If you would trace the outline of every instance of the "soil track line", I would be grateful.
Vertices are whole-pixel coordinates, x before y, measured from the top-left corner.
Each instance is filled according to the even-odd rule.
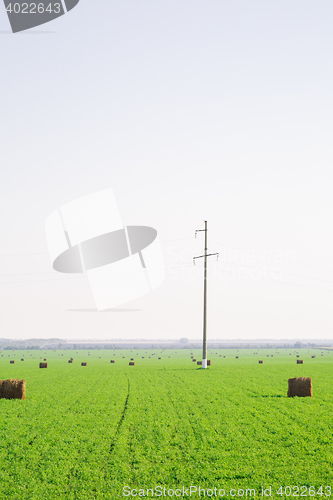
[[[127,410],[129,397],[130,393],[130,384],[129,379],[127,374],[125,374],[127,379],[128,385],[128,390],[121,417],[120,418],[113,440],[110,447],[110,454],[113,452],[117,439],[119,433],[125,416]]]

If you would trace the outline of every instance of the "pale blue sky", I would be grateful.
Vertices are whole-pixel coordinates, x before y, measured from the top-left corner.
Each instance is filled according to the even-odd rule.
[[[333,289],[332,217],[333,8],[332,1],[250,1],[218,0],[136,1],[81,0],[78,6],[63,17],[29,32],[12,35],[4,8],[0,8],[1,115],[0,154],[2,176],[0,190],[2,236],[0,246],[0,283],[0,294],[2,306],[0,337],[135,338],[200,338],[202,329],[202,268],[174,267],[192,265],[192,256],[201,254],[202,242],[190,239],[205,217],[209,222],[210,249],[221,253],[219,263],[211,262],[209,293],[209,338],[333,338],[332,293],[317,288]],[[151,225],[157,229],[164,244],[166,266],[170,267],[165,283],[149,295],[123,306],[140,312],[98,314],[66,312],[95,306],[88,286],[83,279],[50,281],[64,276],[41,274],[51,272],[44,231],[45,218],[54,210],[67,202],[107,187],[113,188],[125,224]],[[282,262],[266,257],[268,253],[297,262]],[[233,247],[257,251],[264,255],[238,251]]]

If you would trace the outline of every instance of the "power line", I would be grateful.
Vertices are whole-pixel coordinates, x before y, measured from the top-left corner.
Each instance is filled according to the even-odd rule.
[[[73,276],[66,278],[53,278],[41,280],[37,279],[38,280],[29,280],[11,281],[1,282],[0,280],[0,285],[3,284],[29,283],[42,282],[46,282],[68,280],[87,278],[86,274],[83,274],[79,276]],[[166,267],[162,266],[152,266],[148,268],[152,270],[159,269],[166,269],[164,270],[172,269],[188,267],[192,267],[193,263],[187,264],[182,264],[174,266],[170,266]],[[125,268],[117,270],[126,272],[137,271],[138,269],[142,269],[142,267],[135,267],[130,268]],[[20,274],[15,274],[11,275],[0,275],[1,276],[23,276]],[[32,273],[32,275],[43,274],[52,274],[50,273]]]
[[[295,274],[284,272],[279,270],[280,274],[288,275],[291,276],[305,279],[309,279],[318,281],[322,281],[330,283],[333,283],[333,280],[328,280],[320,278],[317,278]],[[243,267],[265,271],[275,272],[276,271],[270,269],[257,267],[258,266],[252,266],[244,264],[235,263],[231,261],[227,261],[223,260],[223,263],[226,263]]]
[[[277,280],[269,278],[264,278],[259,277],[251,279],[258,279],[264,281],[270,281],[278,283],[285,284],[293,286],[298,286],[300,287],[313,289],[331,292],[333,292],[333,290],[319,287],[313,287],[311,286],[294,283],[287,282],[279,280]],[[234,271],[230,271],[222,269],[218,269],[218,271],[231,274],[235,274]],[[242,273],[237,273],[242,276],[248,277],[246,274]],[[209,269],[216,270],[216,268],[209,267],[211,268]]]
[[[333,271],[333,268],[329,268],[321,266],[293,260],[280,258],[272,256],[271,254],[268,254],[260,252],[253,250],[245,249],[227,244],[215,242],[211,242],[216,245],[221,246],[227,247],[243,251],[245,252],[252,253],[260,255],[271,258],[272,259],[284,262],[289,262],[295,264],[299,264],[304,265],[310,267],[320,268],[321,269]]]

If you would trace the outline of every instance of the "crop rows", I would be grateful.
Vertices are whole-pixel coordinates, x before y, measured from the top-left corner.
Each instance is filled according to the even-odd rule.
[[[295,351],[285,351],[266,358],[273,350],[261,351],[255,355],[250,350],[210,352],[212,367],[203,371],[190,360],[190,350],[171,351],[138,352],[120,351],[97,351],[74,353],[68,350],[63,357],[54,352],[47,352],[48,369],[39,369],[37,355],[20,363],[21,353],[16,353],[16,365],[9,365],[9,357],[0,358],[1,378],[26,378],[27,400],[0,400],[1,421],[0,430],[0,498],[18,499],[107,499],[122,498],[123,486],[128,485],[132,488],[152,488],[159,485],[175,488],[181,486],[199,485],[203,487],[244,488],[278,487],[282,485],[314,486],[327,485],[332,481],[332,395],[333,353],[310,358],[315,351],[300,351],[305,365],[296,365]],[[314,398],[287,398],[287,379],[296,376],[309,376],[313,378]],[[135,358],[135,367],[127,366],[131,357]],[[74,364],[67,364],[68,356],[74,356]],[[86,360],[89,366],[81,367],[80,362]],[[258,359],[264,359],[264,365],[258,365]],[[199,350],[193,353],[200,360]],[[117,361],[110,365],[111,357]]]

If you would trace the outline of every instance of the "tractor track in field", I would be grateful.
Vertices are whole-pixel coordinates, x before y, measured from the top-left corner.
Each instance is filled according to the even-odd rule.
[[[118,436],[122,426],[122,424],[126,414],[128,406],[128,402],[130,394],[130,382],[127,374],[125,374],[127,379],[128,387],[126,399],[125,401],[123,410],[119,421],[117,427],[114,437],[110,446],[110,455],[114,450],[117,439]]]

